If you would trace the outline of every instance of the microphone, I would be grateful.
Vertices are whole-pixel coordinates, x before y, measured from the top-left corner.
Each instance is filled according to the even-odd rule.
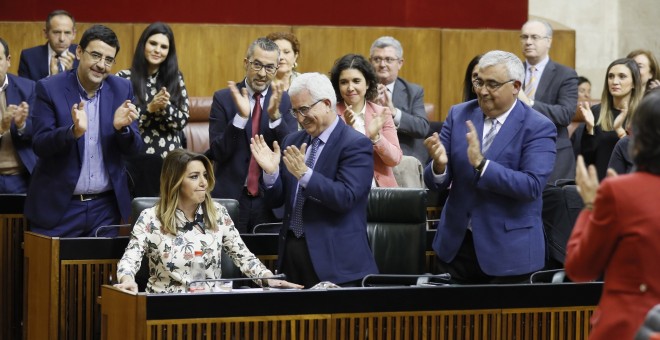
[[[396,279],[403,280],[411,281],[416,278],[414,286],[437,285],[437,283],[430,282],[431,279],[435,279],[445,281],[451,280],[451,275],[448,273],[442,273],[440,274],[369,274],[363,278],[361,286],[366,287],[365,285],[370,278],[383,279],[387,282],[396,282]]]
[[[286,276],[283,272],[272,276],[264,277],[251,277],[229,278],[210,279],[198,280],[194,280],[189,282],[188,286],[190,292],[194,292],[198,290],[205,291],[204,284],[209,285],[209,289],[211,283],[221,283],[215,287],[222,291],[231,291],[232,287],[234,282],[261,280],[275,279],[282,280],[286,280]],[[231,283],[232,285],[226,285],[226,283]],[[198,287],[200,285],[203,287]]]

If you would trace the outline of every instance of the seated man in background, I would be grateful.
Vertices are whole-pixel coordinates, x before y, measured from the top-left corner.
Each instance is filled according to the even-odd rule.
[[[39,158],[31,180],[25,205],[25,215],[30,223],[30,230],[44,235],[62,237],[95,236],[100,226],[118,224],[120,220],[128,221],[131,212],[127,173],[122,157],[138,154],[143,145],[137,126],[138,112],[132,103],[133,93],[130,81],[110,74],[120,45],[114,32],[106,26],[94,25],[84,33],[76,52],[81,67],[36,82],[36,100],[32,116],[34,129],[33,148]],[[108,237],[118,232],[114,229],[112,234],[102,234]]]
[[[263,191],[258,187],[262,171],[250,152],[250,139],[257,134],[263,135],[270,146],[275,141],[281,142],[286,135],[297,130],[298,126],[294,118],[288,113],[291,107],[289,97],[280,84],[270,85],[277,71],[279,60],[279,48],[271,39],[259,38],[250,45],[243,61],[246,74],[245,79],[239,83],[229,82],[228,88],[217,91],[214,95],[209,121],[210,150],[208,154],[215,163],[215,173],[218,184],[213,191],[213,197],[238,199],[240,213],[238,221],[234,221],[237,229],[242,233],[251,232],[255,225],[277,221],[272,209],[266,207],[266,203],[263,198]]]
[[[278,268],[287,276],[287,280],[309,288],[322,281],[328,281],[344,286],[359,286],[364,276],[379,272],[367,238],[367,202],[373,175],[373,146],[369,138],[346,124],[337,115],[335,90],[327,77],[318,73],[305,73],[294,79],[289,90],[292,106],[291,113],[304,129],[286,137],[280,150],[279,142],[274,143],[272,152],[262,136],[255,136],[251,145],[252,152],[264,173],[265,197],[272,206],[285,205],[284,223],[280,232],[278,258]]]
[[[23,194],[27,192],[29,176],[34,167],[36,160],[32,147],[32,141],[31,137],[32,131],[31,121],[28,117],[30,108],[34,101],[34,91],[35,83],[31,80],[18,77],[7,72],[10,65],[10,58],[9,47],[6,41],[0,37],[0,176],[0,194]]]
[[[19,76],[31,79],[37,81],[43,78],[60,73],[64,71],[72,69],[78,65],[75,53],[77,45],[72,43],[76,36],[75,21],[72,15],[68,12],[64,10],[55,10],[48,15],[45,23],[44,34],[47,40],[47,44],[25,49],[21,53],[18,72]]]
[[[424,170],[425,183],[430,190],[444,190],[451,184],[451,190],[443,211],[432,246],[438,257],[438,271],[451,273],[453,282],[469,284],[502,283],[519,283],[527,281],[531,273],[542,268],[545,262],[545,246],[542,218],[542,192],[555,161],[555,140],[557,135],[555,125],[546,117],[517,100],[524,76],[523,64],[512,52],[492,51],[485,54],[478,63],[479,72],[473,84],[479,100],[456,105],[451,108],[440,134],[435,133],[424,141],[433,161]]]
[[[383,36],[374,41],[370,49],[370,60],[379,78],[378,95],[375,101],[379,105],[390,108],[396,129],[400,146],[404,155],[413,156],[420,160],[421,164],[426,164],[428,156],[423,145],[423,141],[429,130],[429,124],[424,105],[424,90],[419,85],[408,82],[398,76],[399,71],[403,65],[403,50],[399,41],[389,36]]]

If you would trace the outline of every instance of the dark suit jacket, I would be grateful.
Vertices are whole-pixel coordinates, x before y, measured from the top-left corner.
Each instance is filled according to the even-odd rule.
[[[636,172],[631,174],[604,179],[597,192],[593,211],[583,209],[577,220],[568,243],[565,266],[566,272],[573,281],[590,281],[604,277],[603,292],[596,310],[591,318],[592,329],[588,339],[633,339],[637,330],[642,324],[646,314],[652,307],[660,302],[660,274],[657,261],[660,256],[660,211],[657,207],[657,196],[660,191],[660,177],[646,172]]]
[[[13,104],[18,105],[22,102],[26,102],[30,107],[30,112],[26,121],[26,126],[23,134],[19,135],[16,125],[12,120],[10,129],[13,145],[21,161],[30,173],[32,173],[36,162],[36,157],[32,148],[32,120],[31,116],[34,111],[35,92],[34,94],[35,85],[34,81],[15,76],[7,73],[7,77],[9,77],[8,86],[6,90],[6,101],[7,105]]]
[[[213,197],[238,199],[245,185],[251,156],[250,145],[252,126],[252,118],[251,115],[244,129],[236,128],[233,124],[234,117],[238,114],[238,110],[231,96],[229,88],[215,92],[209,120],[210,149],[209,154],[215,162],[215,171],[216,183],[213,193]],[[283,93],[279,109],[282,116],[279,126],[274,129],[269,129],[269,119],[267,110],[272,92],[270,87],[264,100],[259,130],[270,147],[276,139],[280,145],[286,135],[297,130],[297,120],[288,112],[291,108],[290,100],[287,93]],[[245,86],[245,81],[236,84],[240,91]]]
[[[555,166],[547,182],[551,183],[559,179],[574,179],[576,164],[571,142],[569,138],[567,127],[571,122],[575,113],[577,105],[578,89],[578,82],[575,70],[554,62],[550,60],[542,73],[540,81],[536,90],[533,108],[547,117],[554,123],[557,129],[557,154]],[[525,62],[525,70],[528,66]]]
[[[76,68],[39,81],[36,86],[36,102],[32,111],[33,127],[33,148],[39,158],[32,177],[26,200],[25,214],[28,219],[45,228],[54,227],[61,218],[71,200],[80,174],[84,152],[84,138],[75,139],[72,132],[73,123],[71,113],[73,105],[81,101],[78,86]],[[102,146],[103,157],[123,220],[128,222],[131,211],[131,203],[126,172],[122,156],[134,155],[139,152],[143,144],[139,134],[136,120],[130,125],[127,133],[121,133],[114,130],[113,121],[115,110],[127,100],[133,100],[133,93],[130,81],[111,75],[104,82],[100,92],[100,142]]]
[[[19,76],[37,81],[48,76],[49,72],[48,65],[49,65],[48,56],[48,43],[45,44],[22,50],[20,58],[18,73]],[[69,51],[75,55],[77,46],[76,44],[70,44]],[[74,70],[78,65],[78,60],[76,59],[73,66]]]
[[[321,281],[329,281],[339,284],[360,279],[369,274],[377,273],[378,269],[368,242],[366,224],[367,201],[373,174],[373,146],[370,140],[360,133],[349,127],[340,119],[316,161],[313,173],[304,192],[306,198],[303,208],[303,222],[305,230],[305,238],[315,271]],[[285,203],[285,214],[280,235],[278,262],[280,267],[284,254],[284,247],[289,229],[298,180],[286,168],[282,161],[278,179],[273,187],[265,191],[265,199],[275,207]],[[301,146],[304,142],[310,145],[310,136],[304,131],[299,131],[286,137],[281,148],[291,145]]]
[[[428,154],[424,146],[423,142],[429,131],[429,124],[424,105],[424,92],[423,88],[415,84],[408,82],[401,78],[397,78],[392,96],[394,107],[399,109],[402,115],[397,131],[400,146],[404,155],[409,155],[418,158],[423,165],[428,159]]]
[[[443,183],[437,184],[433,181],[432,162],[425,169],[425,183],[430,190],[445,190],[451,183],[451,191],[443,209],[433,244],[433,248],[441,260],[448,263],[453,260],[463,241],[469,223],[471,224],[477,259],[483,271],[491,276],[506,276],[526,274],[540,269],[544,266],[545,252],[542,217],[542,192],[555,161],[556,128],[546,117],[518,101],[484,156],[490,161],[479,178],[467,157],[466,120],[472,120],[481,141],[483,135],[484,115],[476,100],[452,106],[443,126],[440,137],[449,158],[446,177]]]

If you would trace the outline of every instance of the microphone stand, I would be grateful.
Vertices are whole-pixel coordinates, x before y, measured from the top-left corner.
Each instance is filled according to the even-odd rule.
[[[365,284],[370,278],[397,279],[416,279],[416,284],[413,286],[417,286],[436,285],[429,279],[435,279],[445,281],[451,280],[451,275],[448,273],[443,273],[441,274],[419,274],[421,275],[413,274],[370,274],[364,277],[361,284],[362,287],[366,287]]]
[[[194,280],[189,282],[188,287],[189,292],[191,288],[197,286],[195,285],[202,284],[221,283],[231,282],[233,286],[233,282],[251,281],[258,280],[262,280],[262,288],[268,288],[263,286],[267,279],[271,279],[286,280],[286,276],[283,272],[279,274],[276,274],[272,276],[264,277],[252,277],[230,278],[209,279],[199,280]],[[226,291],[232,291],[230,289]],[[221,285],[221,290],[223,289]]]

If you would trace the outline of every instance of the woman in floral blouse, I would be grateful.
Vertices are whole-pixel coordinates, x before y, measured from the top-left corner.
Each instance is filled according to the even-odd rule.
[[[139,112],[139,129],[145,144],[145,153],[160,155],[163,159],[170,151],[182,147],[180,135],[189,118],[189,101],[183,77],[179,69],[173,32],[167,24],[161,22],[157,22],[148,26],[143,32],[136,47],[132,65],[130,69],[120,71],[117,75],[126,79],[130,79],[135,93],[135,103]]]
[[[211,162],[204,156],[181,149],[177,149],[169,153],[164,162],[161,174],[160,200],[154,207],[144,210],[135,223],[130,239],[123,256],[118,264],[118,287],[136,292],[138,288],[134,278],[140,267],[143,256],[148,256],[150,277],[145,290],[150,293],[183,293],[192,280],[191,265],[196,250],[201,250],[206,267],[206,279],[217,279],[221,278],[221,252],[226,252],[247,277],[266,277],[274,275],[247,249],[225,207],[212,201],[210,194],[215,183]],[[294,288],[303,287],[286,281],[270,279],[267,285]]]

